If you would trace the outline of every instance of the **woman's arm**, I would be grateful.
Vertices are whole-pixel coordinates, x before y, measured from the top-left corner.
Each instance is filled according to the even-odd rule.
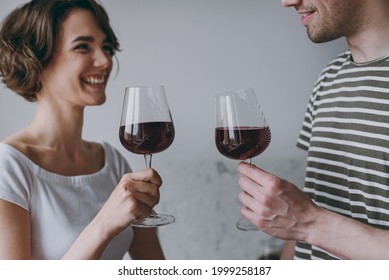
[[[161,260],[165,259],[159,240],[157,234],[157,228],[138,228],[134,227],[134,238],[132,243],[129,249],[129,253],[132,259],[145,260]]]
[[[106,247],[113,238],[132,223],[136,219],[147,217],[153,208],[159,202],[159,188],[163,182],[157,172],[151,169],[145,169],[137,172],[124,175],[121,180],[97,215],[91,222],[81,233],[63,257],[63,259],[98,259],[101,255]],[[31,259],[31,225],[29,212],[16,204],[0,199],[0,259]],[[142,256],[136,249],[138,245],[151,245],[154,249],[150,253],[149,258],[163,258],[162,250],[160,250],[159,243],[155,233],[149,232],[142,234],[137,233],[135,237],[136,245],[134,248],[135,255]]]
[[[30,217],[28,211],[17,205],[1,199],[0,200],[0,259],[6,260],[19,259],[31,259],[30,227]]]
[[[158,173],[152,169],[145,169],[140,171],[124,175],[118,185],[114,190],[106,202],[103,207],[89,225],[84,229],[68,251],[62,259],[98,259],[110,241],[118,234],[130,225],[135,220],[147,217],[151,212],[153,208],[159,201],[159,191],[162,181]],[[148,236],[152,239],[147,242],[155,242],[153,235],[147,235],[140,240],[145,240]]]

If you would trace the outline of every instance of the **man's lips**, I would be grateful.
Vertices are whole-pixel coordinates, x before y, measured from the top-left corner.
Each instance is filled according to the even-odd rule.
[[[302,18],[301,16],[301,21],[304,26],[308,25],[311,21],[316,13],[316,11],[306,11],[302,12],[299,12],[300,15],[301,13]]]

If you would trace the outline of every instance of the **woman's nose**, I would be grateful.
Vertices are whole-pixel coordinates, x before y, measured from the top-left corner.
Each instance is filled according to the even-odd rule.
[[[102,50],[96,50],[95,54],[94,55],[94,66],[98,68],[105,68],[110,66],[112,62],[112,58],[111,55],[106,52]]]

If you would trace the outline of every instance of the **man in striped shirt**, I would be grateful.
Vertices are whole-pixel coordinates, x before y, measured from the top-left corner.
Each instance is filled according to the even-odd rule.
[[[294,7],[301,16],[301,22],[307,29],[308,37],[315,43],[325,42],[345,36],[349,49],[331,61],[319,76],[310,99],[297,146],[308,151],[306,180],[303,193],[293,184],[248,164],[240,163],[237,170],[242,174],[239,183],[243,191],[239,197],[243,204],[242,215],[262,230],[278,238],[288,240],[287,245],[291,250],[284,255],[298,259],[389,259],[389,45],[389,0],[282,0],[283,6]]]

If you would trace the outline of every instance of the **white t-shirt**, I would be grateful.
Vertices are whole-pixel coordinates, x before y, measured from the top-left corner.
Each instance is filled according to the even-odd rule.
[[[90,175],[70,176],[64,176],[50,172],[41,168],[20,152],[11,146],[0,142],[0,198],[13,203],[29,211],[31,219],[31,229],[32,259],[60,259],[65,253],[81,232],[92,220],[103,205],[124,174],[130,172],[130,167],[120,153],[109,144],[102,142],[105,153],[105,163],[103,168],[96,173]],[[128,249],[133,237],[133,229],[129,227],[113,239],[104,252],[101,259],[121,259]]]

